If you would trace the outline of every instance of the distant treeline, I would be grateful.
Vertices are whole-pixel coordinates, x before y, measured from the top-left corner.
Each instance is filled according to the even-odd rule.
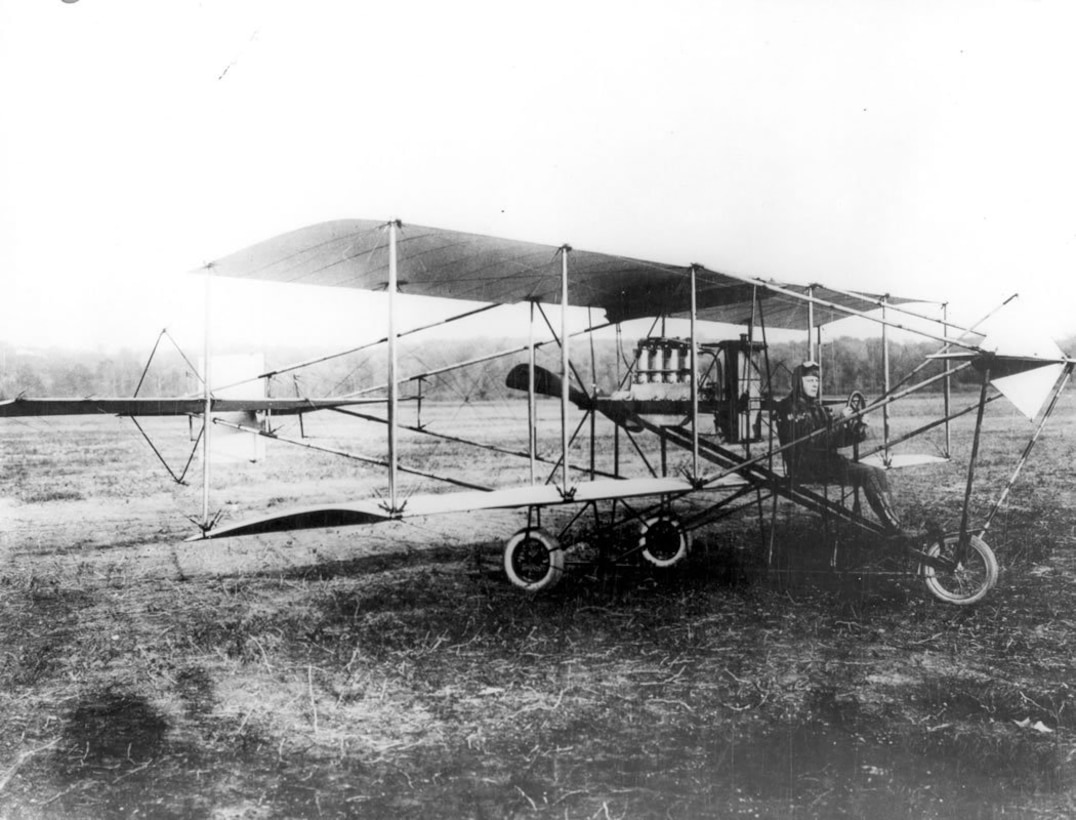
[[[107,354],[55,350],[24,350],[0,343],[0,399],[26,396],[133,396],[137,387],[141,396],[175,396],[199,393],[202,389],[195,370],[200,365],[196,356],[185,357],[173,350],[159,352],[147,370],[145,357],[128,350]],[[399,360],[400,377],[411,380],[402,388],[405,396],[419,392],[431,399],[478,401],[521,396],[503,385],[506,373],[515,363],[527,361],[526,342],[516,339],[474,339],[402,344]],[[303,369],[279,373],[271,381],[270,394],[280,396],[342,395],[384,386],[387,370],[383,346],[321,362]],[[842,337],[825,343],[821,356],[826,393],[844,393],[856,388],[872,395],[881,392],[883,384],[882,343],[880,338]],[[633,357],[635,340],[625,340],[621,348],[613,341],[573,339],[572,356],[578,375],[588,390],[595,384],[608,393],[622,380]],[[926,356],[939,350],[934,342],[889,343],[890,377],[894,384],[923,363]],[[776,392],[788,390],[788,374],[805,356],[805,343],[773,343],[768,351]],[[264,353],[267,371],[327,355],[325,351],[280,348]],[[559,352],[549,343],[538,351],[538,364],[559,373]],[[954,377],[957,387],[976,385],[979,376],[970,368]],[[915,376],[916,382],[942,371],[941,363],[932,361]],[[456,362],[475,362],[465,368],[444,370]],[[1063,350],[1072,348],[1076,337],[1062,343]],[[490,358],[502,350],[507,356]]]

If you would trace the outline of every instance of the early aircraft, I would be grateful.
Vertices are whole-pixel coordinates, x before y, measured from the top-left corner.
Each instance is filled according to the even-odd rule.
[[[384,522],[445,513],[500,509],[525,510],[527,523],[506,540],[502,560],[508,579],[525,590],[548,589],[560,579],[576,543],[598,544],[600,557],[639,558],[656,567],[674,566],[688,554],[692,531],[750,506],[762,517],[763,501],[783,499],[906,552],[931,593],[947,603],[970,604],[984,597],[997,579],[997,562],[984,537],[1045,426],[1076,364],[1050,342],[999,340],[975,327],[957,327],[946,313],[934,319],[911,308],[920,300],[813,285],[796,285],[710,270],[700,264],[676,265],[440,229],[362,219],[319,223],[276,237],[206,265],[205,275],[387,292],[386,383],[357,394],[323,399],[222,399],[205,380],[204,395],[188,399],[66,400],[21,399],[0,403],[0,416],[101,412],[122,415],[178,414],[202,417],[206,448],[213,425],[284,441],[260,416],[327,409],[386,426],[386,456],[369,460],[387,469],[387,490],[382,496],[284,511],[223,525],[210,513],[207,471],[199,539]],[[492,306],[529,303],[532,329],[529,345],[483,356],[480,361],[524,353],[528,359],[507,370],[506,385],[527,395],[526,450],[486,448],[529,463],[529,479],[506,486],[481,486],[452,475],[439,475],[401,458],[400,433],[446,437],[446,433],[403,420],[401,384],[419,384],[430,374],[400,374],[398,293],[473,301]],[[953,532],[934,531],[923,537],[889,537],[885,524],[860,511],[858,486],[833,489],[787,469],[795,449],[829,437],[836,425],[856,425],[868,412],[882,415],[883,441],[870,452],[859,452],[858,440],[846,462],[887,468],[949,457],[948,424],[962,414],[977,414],[959,525]],[[893,327],[938,343],[938,353],[896,384],[891,383],[887,344],[883,345],[884,390],[873,402],[854,390],[824,426],[791,439],[778,428],[777,373],[770,361],[768,332],[802,330],[814,360],[822,326],[850,316],[879,324],[884,341]],[[1003,394],[1038,423],[1009,480],[984,520],[971,521],[971,501],[985,406]],[[583,333],[652,317],[651,329],[635,344],[619,382],[605,393],[585,381],[573,363],[568,314],[573,306],[604,311],[604,321]],[[902,436],[890,437],[889,413],[893,403],[927,388],[943,391],[944,409],[938,418]],[[539,448],[536,406],[541,395],[559,400],[558,441],[551,454]],[[612,464],[600,463],[594,445],[581,457],[577,437],[588,420],[592,442],[598,416],[613,426]],[[969,367],[980,373],[979,399],[968,407],[952,409],[949,386],[954,376]],[[926,457],[894,451],[897,446],[939,428],[947,435],[943,454]],[[558,373],[537,365],[533,328],[542,319],[559,351]],[[454,491],[417,494],[403,492],[401,472],[454,484]],[[703,322],[739,326],[734,338],[702,340]],[[687,322],[687,336],[674,337],[663,332],[669,318]],[[358,412],[349,404],[383,403],[384,416]],[[680,453],[679,470],[669,470],[668,451]],[[545,310],[559,305],[559,328]],[[553,465],[547,477],[538,475],[541,464]],[[630,471],[621,450],[635,455]],[[239,419],[221,417],[226,411],[247,414]],[[486,445],[452,436],[459,444]],[[921,375],[933,361],[937,373]]]

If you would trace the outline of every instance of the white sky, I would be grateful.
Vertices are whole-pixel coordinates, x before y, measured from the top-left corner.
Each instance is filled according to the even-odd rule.
[[[329,218],[381,218],[538,241],[748,274],[951,301],[957,318],[973,321],[1017,290],[1045,330],[1058,337],[1076,332],[1076,93],[1075,7],[1069,2],[801,2],[337,2],[139,2],[135,0],[0,0],[0,339],[20,345],[147,348],[164,325],[188,344],[201,339],[201,284],[186,270],[277,233]],[[214,313],[223,337],[359,342],[382,335],[360,292],[263,288],[239,295],[225,287]]]

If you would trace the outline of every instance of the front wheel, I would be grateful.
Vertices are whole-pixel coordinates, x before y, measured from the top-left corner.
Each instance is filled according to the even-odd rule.
[[[690,547],[689,535],[674,515],[658,515],[646,519],[642,524],[638,543],[642,550],[642,557],[651,564],[661,568],[670,567],[679,562],[687,555]]]
[[[997,581],[998,569],[996,558],[989,546],[979,536],[970,536],[964,562],[950,569],[937,568],[924,564],[921,569],[928,591],[941,601],[958,605],[968,605],[981,600]],[[930,556],[952,561],[955,557],[959,541],[959,534],[946,535],[944,540],[930,545],[926,552]]]
[[[524,528],[513,535],[506,543],[504,550],[504,567],[509,580],[515,585],[525,590],[534,592],[551,588],[559,582],[563,573],[564,563],[564,551],[555,537],[541,529]]]

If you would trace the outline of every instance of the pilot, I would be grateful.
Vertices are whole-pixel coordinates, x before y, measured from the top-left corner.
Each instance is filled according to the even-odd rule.
[[[860,420],[851,421],[852,409],[848,406],[836,415],[820,401],[820,373],[818,363],[806,360],[793,371],[792,389],[789,395],[777,403],[778,433],[782,445],[786,445],[824,428],[828,430],[784,451],[784,458],[789,475],[795,482],[838,482],[844,485],[861,488],[870,506],[890,534],[902,533],[900,521],[893,508],[886,475],[883,469],[853,461],[838,452],[838,448],[852,445],[866,438],[867,424]]]

